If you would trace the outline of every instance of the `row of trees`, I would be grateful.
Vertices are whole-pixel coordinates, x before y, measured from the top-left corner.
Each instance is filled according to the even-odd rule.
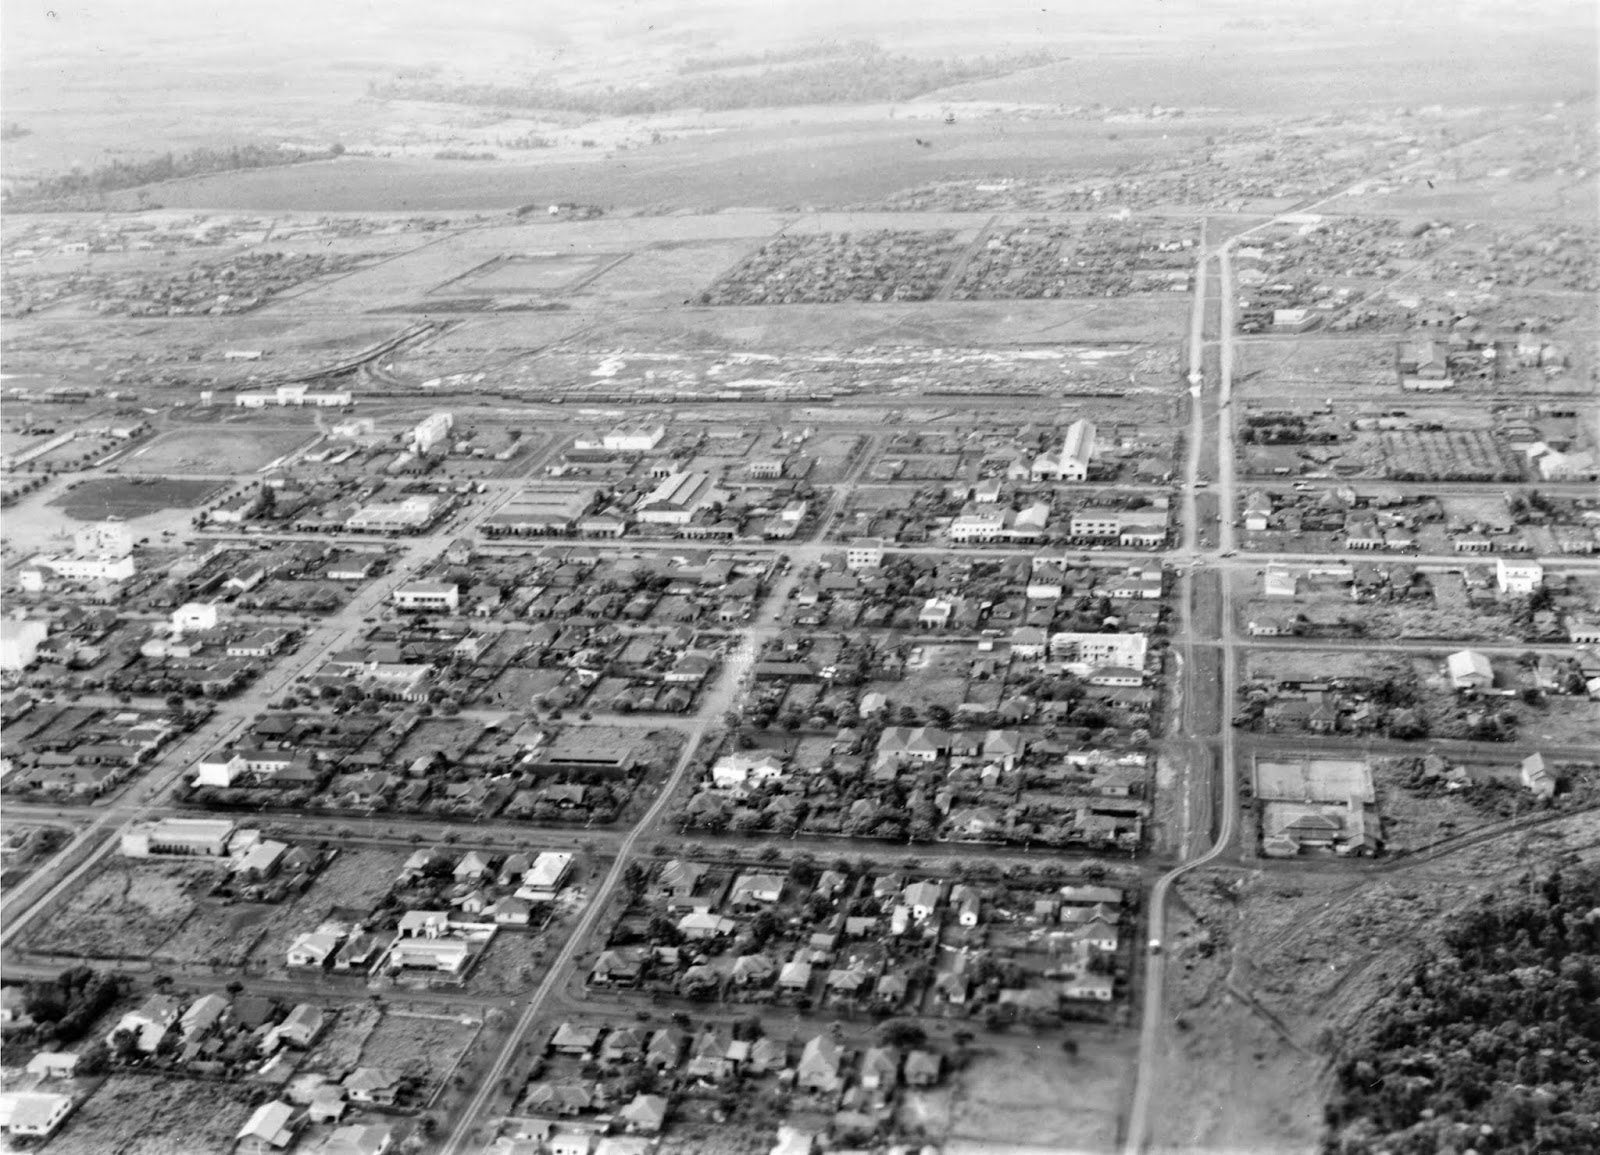
[[[224,172],[286,165],[341,155],[344,150],[338,143],[321,152],[254,144],[224,148],[201,147],[182,154],[169,153],[141,161],[116,160],[89,170],[78,170],[5,189],[4,202],[8,209],[46,209],[71,210],[91,205],[105,194],[174,179]]]
[[[735,75],[712,72],[681,75],[654,86],[580,90],[537,79],[521,85],[469,84],[416,80],[371,85],[370,94],[381,99],[419,100],[512,109],[535,109],[603,117],[649,114],[696,107],[708,111],[818,104],[848,104],[906,100],[953,85],[988,79],[1050,63],[1054,57],[1044,52],[963,60],[922,59],[885,53],[874,45],[863,45],[841,57]]]

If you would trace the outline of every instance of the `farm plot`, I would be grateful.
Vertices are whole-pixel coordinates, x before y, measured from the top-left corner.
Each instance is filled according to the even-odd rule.
[[[954,230],[877,230],[857,234],[843,233],[808,236],[784,235],[767,242],[703,293],[701,304],[725,305],[829,303],[843,301],[921,301],[933,298],[953,266],[961,248]]]
[[[104,520],[111,517],[137,518],[171,509],[184,509],[196,507],[221,488],[218,482],[205,480],[98,478],[83,482],[48,504],[79,520]],[[220,456],[219,462],[229,459]]]
[[[430,295],[441,294],[545,294],[565,291],[600,271],[607,263],[620,259],[621,255],[547,253],[503,256],[492,260],[430,291]]]
[[[62,909],[27,940],[34,949],[48,949],[51,953],[96,958],[147,958],[174,939],[197,909],[197,896],[210,887],[216,868],[190,864],[151,864],[112,860],[72,897]]]
[[[49,1150],[60,1155],[177,1155],[230,1150],[238,1132],[253,1111],[257,1090],[253,1087],[137,1075],[112,1075],[69,1121],[63,1131],[49,1142]]]
[[[1455,430],[1385,432],[1358,439],[1358,445],[1370,467],[1391,480],[1442,481],[1513,481],[1521,479],[1523,471],[1514,455],[1496,443],[1492,433],[1480,430]]]
[[[450,1016],[390,1012],[385,1014],[366,1038],[360,1053],[360,1065],[394,1070],[419,1082],[419,1097],[426,1099],[445,1077],[457,1059],[476,1037],[479,1027],[477,1023]]]
[[[314,430],[255,429],[235,428],[182,429],[165,433],[121,461],[120,468],[125,472],[159,474],[164,472],[238,474],[255,472],[312,441],[317,435]]]

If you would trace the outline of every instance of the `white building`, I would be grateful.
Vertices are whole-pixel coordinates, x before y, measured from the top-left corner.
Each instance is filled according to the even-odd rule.
[[[950,541],[957,544],[993,542],[1000,539],[1007,527],[1005,514],[1001,512],[965,513],[953,519],[949,529]]]
[[[1087,479],[1095,445],[1096,429],[1092,422],[1080,419],[1069,425],[1062,449],[1058,452],[1041,455],[1033,464],[1030,472],[1033,480],[1083,481]]]
[[[774,754],[751,751],[736,751],[718,758],[711,767],[713,786],[722,789],[739,788],[751,781],[766,781],[781,777],[783,773],[783,760]]]
[[[23,670],[36,659],[38,647],[49,634],[49,624],[44,621],[27,619],[5,618],[0,620],[0,670],[11,672]]]
[[[419,582],[404,583],[394,590],[392,596],[394,604],[401,609],[415,610],[456,611],[459,606],[459,587],[454,583]]]
[[[552,901],[569,876],[573,859],[572,853],[547,851],[539,854],[523,877],[521,886],[515,896],[531,901]]]
[[[1263,584],[1263,596],[1269,598],[1294,598],[1296,594],[1296,580],[1294,574],[1284,566],[1269,564],[1264,571]]]
[[[440,412],[431,415],[418,424],[412,432],[409,440],[412,450],[421,456],[432,452],[446,441],[453,427],[453,415],[448,412]]]
[[[219,752],[215,754],[203,756],[195,765],[196,776],[193,783],[197,786],[229,787],[248,770],[244,759],[236,753]]]
[[[42,1138],[53,1134],[71,1113],[73,1106],[72,1097],[63,1094],[36,1092],[7,1092],[0,1095],[0,1129],[14,1137]]]
[[[220,621],[219,607],[213,603],[201,603],[191,602],[181,606],[172,612],[172,629],[175,634],[215,629]]]
[[[273,406],[343,407],[353,403],[353,396],[350,391],[311,391],[306,385],[281,385],[271,392],[243,392],[235,395],[235,406],[258,409]]]
[[[168,818],[135,825],[121,835],[121,854],[131,857],[148,857],[158,855],[179,855],[213,857],[224,857],[237,826],[231,820]]]
[[[349,530],[382,532],[411,531],[425,527],[437,517],[442,504],[441,497],[430,495],[412,495],[394,503],[373,503],[360,508],[346,519],[345,528]]]
[[[1496,575],[1498,588],[1501,593],[1516,596],[1529,596],[1541,587],[1543,578],[1543,567],[1539,563],[1508,561],[1500,557],[1496,563]]]
[[[686,525],[703,509],[715,503],[718,496],[709,474],[694,472],[679,472],[671,474],[659,482],[655,488],[638,503],[634,512],[641,522],[671,525]]]
[[[1479,651],[1464,650],[1450,654],[1447,659],[1447,671],[1453,687],[1458,690],[1485,688],[1493,684],[1492,666],[1488,658]]]
[[[1143,669],[1148,647],[1148,637],[1142,633],[1096,633],[1058,632],[1050,636],[1050,654],[1057,660],[1088,668],[1111,666]]]
[[[658,423],[637,422],[621,425],[602,436],[602,448],[617,452],[647,452],[656,448],[666,436],[665,426]]]
[[[859,569],[878,568],[882,565],[885,551],[883,538],[855,538],[850,541],[846,550],[846,566],[853,570]]]
[[[40,555],[33,558],[29,564],[36,569],[47,570],[60,579],[82,582],[105,581],[120,581],[132,578],[136,571],[135,561],[131,555],[117,557],[106,555]]]
[[[1073,538],[1090,538],[1105,539],[1118,538],[1121,532],[1122,520],[1119,511],[1094,508],[1090,508],[1074,512],[1069,519],[1069,536]]]

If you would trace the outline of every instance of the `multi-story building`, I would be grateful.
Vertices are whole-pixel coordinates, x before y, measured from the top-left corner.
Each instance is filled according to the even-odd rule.
[[[1148,649],[1148,637],[1142,633],[1097,633],[1059,632],[1050,635],[1050,651],[1052,658],[1074,665],[1089,667],[1112,666],[1142,669]]]
[[[398,608],[409,610],[443,610],[453,612],[459,608],[459,587],[454,583],[418,582],[404,583],[393,591],[392,600]]]
[[[410,440],[412,450],[419,455],[426,455],[433,452],[445,443],[453,427],[453,415],[448,412],[440,412],[431,415],[418,424],[411,433]]]
[[[1529,596],[1541,587],[1543,578],[1543,566],[1536,562],[1508,561],[1501,557],[1496,563],[1496,576],[1498,589],[1502,593],[1514,596]]]
[[[884,541],[880,538],[856,538],[851,540],[846,549],[846,564],[851,570],[877,568],[882,565],[885,552]]]

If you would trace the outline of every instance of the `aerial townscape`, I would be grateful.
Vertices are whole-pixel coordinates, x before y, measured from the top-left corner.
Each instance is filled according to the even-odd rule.
[[[880,14],[827,3],[767,25],[728,0],[681,6],[672,23],[574,3],[443,14],[399,0],[393,27],[291,1],[247,35],[243,15],[10,15],[5,60],[0,679],[0,1149],[64,1155],[1144,1155],[1573,1155],[1600,1150],[1600,172],[1592,7],[1485,0],[1450,15],[1337,0],[1311,14],[1246,3],[1093,5],[1012,16],[894,0]]]

